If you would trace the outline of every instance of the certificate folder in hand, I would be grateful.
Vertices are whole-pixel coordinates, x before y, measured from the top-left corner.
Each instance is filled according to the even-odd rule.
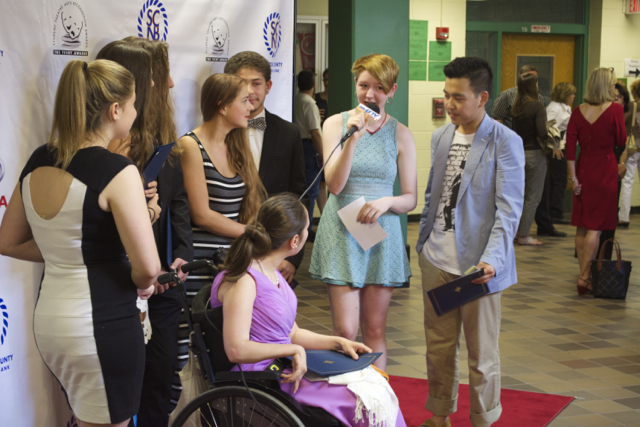
[[[486,284],[476,284],[471,282],[484,275],[484,270],[475,269],[473,273],[468,274],[429,291],[428,295],[431,302],[437,315],[440,316],[489,293],[488,288]]]
[[[170,154],[175,143],[163,145],[156,148],[145,168],[143,174],[145,185],[153,181],[155,181],[162,167]]]
[[[335,351],[327,350],[306,350],[307,368],[310,371],[321,376],[329,376],[342,374],[363,369],[370,365],[380,357],[382,353],[369,353],[359,354],[359,359],[355,360],[349,355]]]

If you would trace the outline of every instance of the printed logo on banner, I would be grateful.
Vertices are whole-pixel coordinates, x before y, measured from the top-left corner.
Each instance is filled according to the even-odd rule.
[[[230,40],[230,36],[229,27],[226,21],[220,17],[215,17],[209,22],[205,46],[206,62],[226,62],[228,59]]]
[[[53,45],[57,48],[53,50],[54,55],[88,56],[88,36],[86,19],[83,10],[77,2],[73,1],[67,1],[59,8],[54,21],[53,40]]]
[[[2,326],[2,330],[0,332],[0,349],[3,346],[7,335],[8,323],[9,316],[7,306],[3,299],[0,297],[0,317]],[[10,363],[13,358],[13,354],[7,355],[0,355],[0,373],[6,371],[10,369]]]
[[[147,0],[143,5],[139,15],[137,28],[139,37],[157,41],[158,40],[167,41],[168,29],[168,17],[166,11],[166,9],[160,0]]]
[[[264,24],[263,33],[264,42],[271,57],[275,58],[281,42],[282,36],[280,17],[279,13],[275,12],[268,16]]]
[[[3,162],[1,158],[0,159],[0,183],[4,177],[5,173],[5,167]],[[5,209],[7,206],[7,201],[5,196],[4,195],[0,195],[0,208],[4,207]]]

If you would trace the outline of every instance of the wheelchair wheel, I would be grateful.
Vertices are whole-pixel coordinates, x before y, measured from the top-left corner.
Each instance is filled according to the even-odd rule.
[[[172,427],[215,427],[244,426],[257,427],[261,426],[284,427],[305,427],[301,420],[288,407],[272,396],[260,390],[250,389],[259,406],[253,399],[246,388],[241,386],[225,386],[210,390],[193,400],[181,411],[173,422]]]

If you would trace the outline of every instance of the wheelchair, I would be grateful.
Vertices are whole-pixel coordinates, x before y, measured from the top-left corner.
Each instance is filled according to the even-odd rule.
[[[161,275],[158,279],[159,283],[164,284],[174,282],[178,288],[191,336],[190,347],[200,365],[202,374],[210,387],[207,391],[190,402],[175,418],[172,427],[201,427],[246,426],[257,427],[261,426],[284,427],[336,427],[344,425],[321,408],[302,405],[289,395],[281,390],[279,383],[280,372],[264,371],[229,371],[235,365],[230,362],[224,350],[222,331],[223,320],[221,307],[214,309],[210,308],[211,285],[203,287],[194,298],[191,310],[188,304],[184,285],[175,271]],[[181,270],[186,273],[196,270],[207,269],[217,275],[218,269],[213,262],[206,260],[198,260],[181,266]]]

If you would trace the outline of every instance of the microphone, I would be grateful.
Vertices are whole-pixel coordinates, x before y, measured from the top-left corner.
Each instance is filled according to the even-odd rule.
[[[300,197],[299,200],[302,200],[303,198],[312,187],[319,178],[322,172],[325,168],[329,160],[338,147],[343,143],[350,137],[359,129],[354,125],[349,129],[339,142],[333,149],[330,154],[313,181],[304,192]],[[365,106],[360,104],[357,109],[373,117],[380,117],[380,111],[379,106],[373,103],[369,103]]]
[[[344,142],[354,134],[358,130],[357,126],[354,125],[348,130],[342,138],[341,137],[340,143]],[[379,115],[380,111],[379,106],[374,103],[366,103],[366,108]],[[367,113],[367,110],[363,112]]]

